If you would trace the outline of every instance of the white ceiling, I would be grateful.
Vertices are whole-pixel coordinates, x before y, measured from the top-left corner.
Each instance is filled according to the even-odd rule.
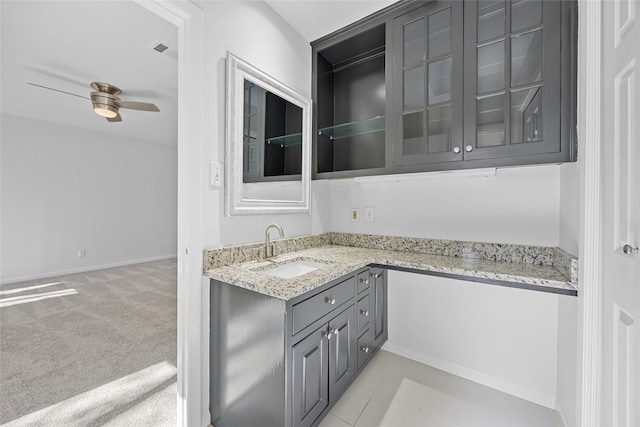
[[[167,144],[177,144],[177,60],[165,54],[161,54],[148,47],[157,39],[176,50],[178,37],[176,27],[131,1],[1,1],[2,112],[75,127]],[[89,85],[93,81],[107,82],[122,89],[121,99],[155,103],[161,109],[158,113],[121,109],[122,122],[110,123],[93,112],[90,100],[27,85],[30,82],[88,97],[92,90]]]
[[[313,41],[323,36],[331,33],[370,14],[396,2],[397,0],[372,1],[368,0],[264,0],[268,5],[298,31],[307,41]]]
[[[175,145],[177,134],[177,28],[132,1],[46,1],[2,0],[1,5],[1,83],[2,95],[0,112],[69,126],[118,135],[159,143]],[[315,40],[390,4],[395,1],[348,1],[266,0],[267,4],[287,21],[308,41]],[[160,109],[159,113],[121,109],[122,122],[110,123],[92,111],[90,100],[80,98],[28,85],[29,82],[88,97],[92,90],[89,85],[93,81],[106,82],[122,89],[121,99],[155,103]],[[158,40],[172,48],[174,55],[160,54],[151,48]]]

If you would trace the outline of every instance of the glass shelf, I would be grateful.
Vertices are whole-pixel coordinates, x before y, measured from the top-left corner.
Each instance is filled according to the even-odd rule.
[[[296,145],[302,145],[302,133],[294,133],[296,134],[291,134],[277,137],[269,138],[266,140],[268,144],[277,144],[283,147],[288,147]]]
[[[335,140],[343,138],[377,132],[385,130],[385,116],[376,116],[371,118],[322,128],[318,129],[318,135],[328,136],[330,140]]]

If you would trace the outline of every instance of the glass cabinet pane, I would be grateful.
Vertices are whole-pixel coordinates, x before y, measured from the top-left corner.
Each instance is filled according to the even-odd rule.
[[[515,86],[528,83],[538,82],[542,80],[541,70],[542,68],[542,31],[540,30],[517,37],[512,38],[511,43],[511,85]]]
[[[450,52],[451,40],[451,8],[447,8],[428,16],[428,21],[429,27],[428,36],[429,58],[433,58]]]
[[[451,57],[438,61],[429,64],[428,69],[428,73],[429,105],[450,101],[451,96],[450,95],[451,89]]]
[[[505,44],[503,40],[489,45],[483,46],[478,48],[478,62],[477,93],[485,93],[505,88],[504,62]]]
[[[514,32],[538,25],[541,23],[542,13],[542,0],[512,0],[511,5],[511,31]]]
[[[439,107],[429,109],[428,114],[428,153],[447,152],[451,150],[450,138],[451,118],[451,105]]]
[[[505,127],[505,94],[498,95],[477,99],[477,147],[485,147],[505,144],[505,137],[504,133]]]
[[[477,2],[477,21],[478,25],[477,32],[477,38],[478,42],[482,42],[490,40],[505,34],[505,0],[499,1],[482,0]]]
[[[542,123],[542,87],[536,87],[524,90],[516,91],[511,92],[511,112],[510,116],[511,126],[511,143],[531,142],[543,140]]]
[[[424,74],[425,70],[425,66],[420,66],[404,71],[404,95],[404,110],[411,109],[418,107],[423,107],[425,103],[425,78]]]
[[[422,138],[424,134],[423,124],[424,122],[424,111],[418,111],[413,113],[403,114],[403,139]]]
[[[405,25],[404,26],[403,48],[404,64],[406,66],[425,60],[425,19],[423,18]]]

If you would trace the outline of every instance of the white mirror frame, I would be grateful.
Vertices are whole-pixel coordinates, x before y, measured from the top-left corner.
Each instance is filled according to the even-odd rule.
[[[225,168],[225,216],[247,215],[308,213],[310,208],[309,187],[310,183],[311,123],[311,100],[307,98],[265,73],[228,52],[227,57],[226,137]],[[301,200],[282,200],[254,199],[246,198],[243,189],[243,116],[244,83],[245,79],[255,83],[272,93],[302,108],[302,156],[301,179]]]

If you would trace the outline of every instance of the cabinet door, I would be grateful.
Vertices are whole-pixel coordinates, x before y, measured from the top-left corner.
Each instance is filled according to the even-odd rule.
[[[394,127],[396,136],[394,146],[394,166],[400,166],[462,160],[463,96],[462,82],[463,76],[463,1],[435,1],[394,19],[394,45],[393,49],[394,65]]]
[[[372,286],[371,290],[373,319],[372,317],[373,348],[376,348],[382,344],[387,338],[387,275],[385,270],[376,268],[371,270],[372,276]]]
[[[294,346],[292,350],[292,358],[293,394],[292,392],[294,425],[299,426],[310,426],[328,405],[328,341],[328,332],[326,324],[320,328]]]
[[[331,320],[329,324],[329,329],[331,336],[329,343],[329,395],[332,400],[341,395],[349,384],[351,379],[356,371],[357,358],[355,347],[357,342],[355,312],[355,306],[351,305],[349,308]]]
[[[561,152],[561,38],[562,10],[567,2],[534,0],[481,0],[465,3],[465,77],[465,119],[464,138],[465,160],[483,159],[555,153]],[[543,161],[550,158],[539,157]]]

